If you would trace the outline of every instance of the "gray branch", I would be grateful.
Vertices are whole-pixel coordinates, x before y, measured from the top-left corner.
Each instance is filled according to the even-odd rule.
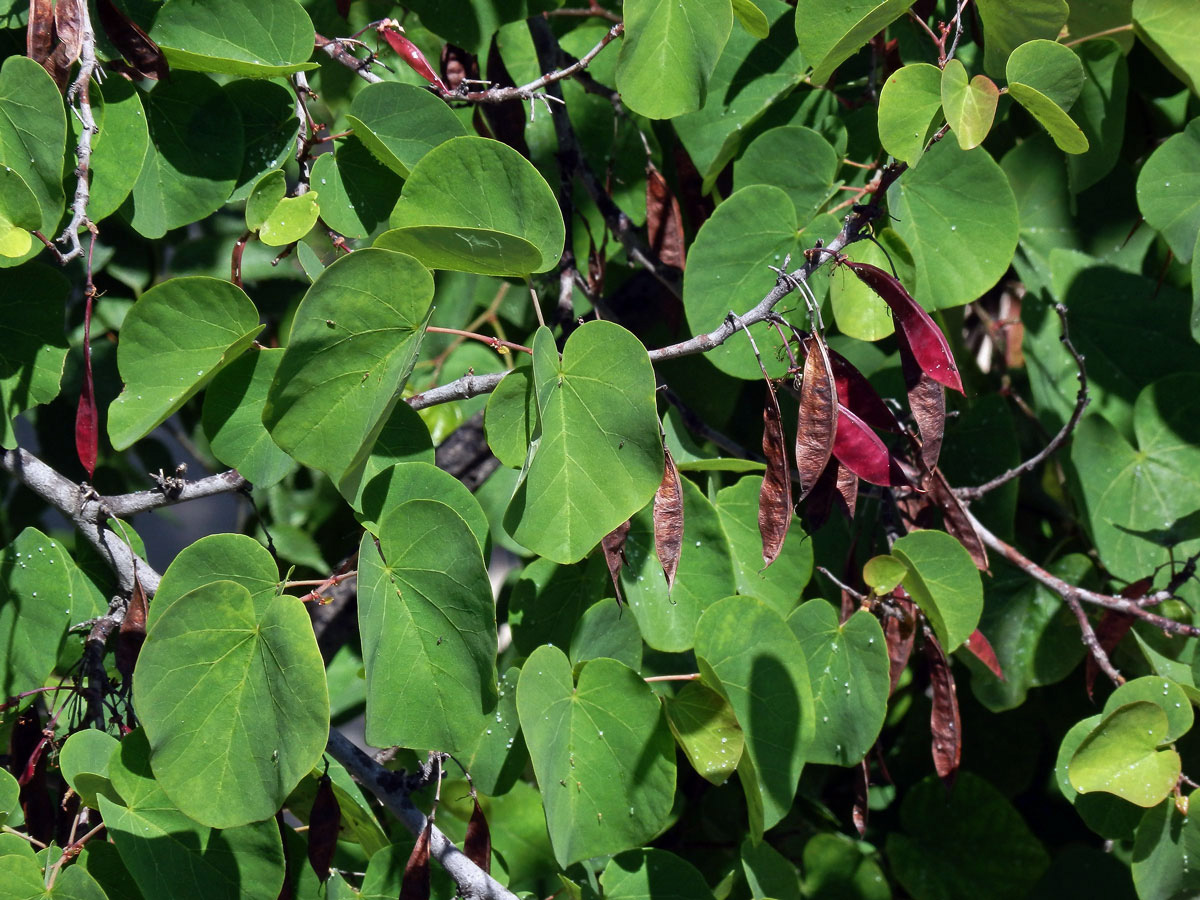
[[[75,173],[77,179],[75,193],[71,206],[72,217],[57,240],[69,246],[66,252],[60,252],[50,244],[61,264],[83,254],[78,230],[85,227],[94,232],[95,227],[88,217],[87,208],[90,197],[89,178],[93,136],[98,133],[89,98],[90,81],[97,70],[95,51],[95,35],[91,21],[88,2],[79,4],[81,39],[79,71],[67,94],[68,100],[74,105],[73,110],[80,123],[80,133],[75,152],[78,162]]]

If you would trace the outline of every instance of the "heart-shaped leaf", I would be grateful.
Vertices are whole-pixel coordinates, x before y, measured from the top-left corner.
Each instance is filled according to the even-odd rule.
[[[160,612],[149,629],[134,672],[133,687],[137,712],[150,743],[155,777],[169,797],[191,818],[214,827],[229,827],[269,819],[321,756],[328,736],[328,699],[324,667],[305,607],[295,596],[253,597],[248,589],[235,581],[215,580],[180,597]],[[258,710],[252,719],[243,714],[248,706]],[[212,766],[213,753],[218,753],[221,766]]]
[[[42,216],[36,196],[19,173],[10,167],[0,168],[0,255],[12,259],[22,258],[28,253],[32,244],[32,231],[41,228]]]
[[[257,0],[251,5],[236,0],[167,0],[155,18],[151,35],[165,54],[171,68],[267,78],[318,67],[308,61],[313,52],[314,36],[312,23],[305,9],[295,0]]]
[[[1150,155],[1138,176],[1137,187],[1138,208],[1148,223],[1162,234],[1180,262],[1191,261],[1195,243],[1200,232],[1200,127],[1200,118],[1191,120],[1182,132],[1171,135]]]
[[[71,735],[64,743],[59,754],[59,763],[63,776],[79,796],[81,803],[93,809],[99,809],[97,794],[119,803],[121,799],[113,787],[108,775],[109,765],[118,741],[110,735],[97,729],[87,729]]]
[[[734,164],[734,183],[737,189],[753,184],[769,184],[785,190],[792,199],[796,212],[796,222],[806,225],[835,191],[834,180],[840,164],[836,151],[823,136],[809,128],[792,126],[769,129],[753,140]]]
[[[943,531],[922,530],[911,533],[893,543],[892,555],[908,566],[908,573],[901,583],[928,618],[946,654],[950,653],[965,641],[977,627],[982,610],[982,587],[979,572],[970,556],[958,541]]]
[[[401,180],[396,174],[379,162],[356,136],[351,135],[340,143],[334,153],[321,154],[314,163],[311,174],[311,184],[318,192],[322,218],[331,228],[348,237],[363,238],[374,232],[382,224],[386,222],[400,192]]]
[[[393,82],[381,82],[369,85],[357,94],[346,117],[358,138],[380,162],[403,178],[408,178],[419,160],[430,150],[445,141],[466,134],[464,127],[446,103],[425,89],[412,85]]]
[[[828,80],[838,66],[861,48],[874,36],[903,14],[910,4],[900,0],[850,0],[836,4],[823,3],[818,0],[800,0],[797,4],[796,35],[805,58],[813,68],[811,79],[814,84],[822,84]]]
[[[877,122],[880,143],[889,153],[913,166],[919,162],[929,138],[935,129],[937,116],[942,104],[942,73],[934,66],[924,62],[905,66],[892,73],[885,82],[880,95]]]
[[[616,86],[628,108],[651,119],[668,119],[699,109],[706,102],[708,82],[733,28],[733,11],[729,0],[694,0],[688,3],[679,3],[672,0],[628,0],[623,9],[626,30],[616,68]]]
[[[262,177],[251,192],[246,205],[246,221],[248,230],[257,232],[260,240],[269,246],[285,246],[297,241],[310,231],[319,216],[318,195],[317,191],[309,191],[299,196],[287,197],[285,179],[282,170],[273,170]]]
[[[1167,742],[1170,727],[1166,713],[1156,704],[1146,701],[1136,701],[1121,706],[1106,715],[1083,741],[1068,764],[1068,775],[1072,786],[1082,794],[1098,791],[1114,794],[1136,805],[1148,808],[1157,805],[1173,790],[1179,779],[1181,763],[1178,753],[1172,748],[1158,749]]]
[[[1066,22],[1070,11],[1066,0],[978,0],[978,10],[985,36],[984,59],[984,70],[993,77],[998,78],[1004,74],[1005,65],[1011,53],[1025,43],[1038,39],[1055,40]]]
[[[469,747],[477,738],[478,717],[496,704],[496,629],[494,604],[480,545],[464,519],[449,506],[436,500],[414,499],[384,511],[379,526],[379,546],[371,534],[364,535],[359,552],[359,619],[367,684],[367,740],[377,746],[442,747],[452,751]]]
[[[415,363],[433,295],[433,276],[412,256],[366,248],[341,259],[325,270],[304,296],[295,316],[288,345],[267,398],[262,418],[273,440],[296,460],[337,478],[349,469],[360,452],[370,451]]]
[[[259,613],[263,612],[279,591],[278,566],[269,551],[261,543],[246,535],[228,533],[205,536],[181,550],[164,574],[148,610],[146,626],[152,628],[159,615],[179,598],[216,580],[229,580],[240,584],[249,591]]]
[[[1130,867],[1138,898],[1165,900],[1190,896],[1200,892],[1200,872],[1194,866],[1195,855],[1200,852],[1200,823],[1194,813],[1183,812],[1176,803],[1166,802],[1147,810],[1137,824]],[[1200,800],[1193,791],[1184,798],[1188,801]]]
[[[584,663],[575,684],[569,659],[555,647],[541,646],[525,662],[518,685],[517,708],[544,803],[546,822],[557,861],[564,867],[579,860],[638,847],[659,832],[668,818],[674,794],[676,773],[674,743],[657,698],[635,671],[612,659],[598,659]]]
[[[388,513],[400,504],[417,499],[435,500],[454,509],[468,526],[482,553],[487,546],[488,521],[478,501],[468,488],[458,479],[428,461],[413,460],[396,463],[383,469],[366,483],[356,504],[362,524],[377,536],[381,536],[381,524]]]
[[[390,219],[392,230],[379,237],[376,246],[409,252],[431,268],[476,272],[480,274],[520,276],[545,271],[557,264],[564,248],[565,228],[555,195],[538,171],[519,153],[501,142],[465,135],[445,141],[421,157],[408,178]]]
[[[258,311],[247,295],[239,288],[226,281],[203,276],[173,278],[146,291],[125,317],[118,347],[118,366],[126,388],[109,408],[108,430],[114,449],[123,450],[150,433],[207,384],[211,378],[245,351],[264,326],[258,325]]]
[[[11,168],[34,194],[40,212],[38,229],[48,236],[54,233],[62,215],[65,201],[62,184],[66,135],[66,120],[62,99],[54,82],[43,67],[33,60],[20,55],[9,55],[0,69],[0,165]]]
[[[600,877],[606,900],[639,900],[652,896],[658,900],[712,900],[713,894],[701,872],[684,859],[664,850],[645,848],[620,854],[609,861]]]
[[[665,698],[665,708],[669,725],[676,740],[697,773],[714,785],[722,785],[735,771],[740,761],[744,746],[744,734],[728,701],[718,693],[698,681],[687,682],[675,696]]]
[[[960,60],[954,59],[948,61],[942,72],[940,90],[942,106],[949,124],[962,150],[969,150],[979,145],[986,137],[991,128],[999,98],[999,90],[992,80],[981,74],[976,75],[968,82],[967,72]]]
[[[1158,676],[1148,676],[1134,679],[1118,686],[1105,702],[1103,714],[1107,715],[1130,703],[1144,701],[1153,703],[1161,708],[1166,715],[1168,723],[1164,742],[1174,742],[1190,730],[1194,720],[1194,713],[1184,689],[1174,681]]]
[[[566,344],[560,361],[550,329],[540,328],[534,339],[533,377],[540,413],[540,437],[530,449],[522,479],[505,513],[505,527],[515,540],[536,553],[565,564],[579,560],[607,534],[652,500],[663,475],[663,457],[654,398],[654,377],[646,348],[630,333],[612,322],[594,321],[574,331]],[[606,475],[602,481],[595,477],[601,470]]]
[[[4,347],[4,363],[0,370],[0,446],[11,449],[18,445],[13,421],[17,415],[40,404],[48,403],[59,395],[67,351],[67,344],[62,325],[62,306],[70,292],[70,285],[60,273],[34,261],[3,274],[4,291],[0,293],[0,347]]]
[[[1197,26],[1196,7],[1187,0],[1133,0],[1132,16],[1136,34],[1153,52],[1158,59],[1194,92],[1200,89],[1200,53],[1194,40]]]

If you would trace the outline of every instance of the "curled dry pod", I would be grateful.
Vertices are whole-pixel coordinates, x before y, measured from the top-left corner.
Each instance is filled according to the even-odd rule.
[[[37,62],[44,65],[50,55],[53,44],[54,12],[51,0],[30,0],[27,28],[27,56]]]
[[[832,349],[827,348],[829,361],[837,391],[839,403],[853,412],[871,427],[887,432],[902,433],[904,429],[896,416],[863,374],[847,359]],[[801,338],[800,347],[802,353],[807,354],[807,341]]]
[[[111,0],[97,0],[97,9],[102,28],[111,42],[133,69],[138,77],[162,81],[169,76],[168,63],[160,48],[140,27],[121,12]]]
[[[953,786],[961,760],[961,723],[955,685],[949,662],[931,630],[925,629],[923,645],[929,667],[932,695],[931,729],[932,739],[932,753],[936,772],[948,786]]]
[[[945,390],[942,385],[934,380],[917,364],[910,345],[903,332],[897,331],[897,338],[910,409],[921,436],[921,460],[926,470],[932,470],[937,464],[943,439],[946,414]]]
[[[963,389],[959,372],[944,334],[928,314],[911,296],[899,281],[887,272],[867,263],[847,261],[846,265],[888,304],[892,311],[899,331],[903,332],[912,348],[915,358],[921,369],[936,381],[961,393]]]
[[[624,548],[627,536],[632,523],[628,520],[607,535],[601,540],[601,545],[614,587],[619,608],[624,603],[619,584],[619,573],[625,562]]]
[[[908,600],[896,599],[892,601],[898,613],[883,618],[883,625],[889,660],[890,685],[889,696],[895,692],[899,679],[909,660],[915,639],[915,618],[914,605]]]
[[[57,0],[54,12],[56,36],[59,42],[44,65],[59,86],[64,91],[69,81],[70,68],[80,56],[83,40],[83,4],[87,0]]]
[[[680,206],[660,172],[652,165],[647,167],[646,200],[647,213],[646,222],[647,234],[651,247],[665,264],[681,269],[685,267],[684,232]]]
[[[681,479],[676,465],[668,448],[664,445],[665,464],[663,477],[653,502],[653,521],[656,552],[664,573],[669,592],[673,585],[682,548],[684,516]]]
[[[944,529],[958,540],[968,552],[979,571],[988,571],[989,566],[986,548],[970,519],[961,501],[954,493],[940,469],[934,469],[927,481],[928,495],[942,509]]]
[[[842,508],[848,519],[853,520],[855,512],[859,481],[858,477],[842,463],[836,461],[836,486]]]
[[[1002,669],[994,650],[986,636],[977,628],[971,634],[965,644],[966,649],[990,670],[996,677],[1002,681],[1006,680]]]
[[[463,844],[463,852],[467,857],[486,873],[490,874],[491,852],[490,830],[484,814],[476,796],[474,800],[474,809],[468,824]]]
[[[420,833],[405,868],[398,900],[429,900],[431,893],[430,868],[430,849],[432,822],[428,820]]]
[[[447,93],[448,89],[440,77],[432,68],[424,55],[402,32],[402,27],[393,19],[385,19],[377,28],[378,32],[401,59],[419,75],[442,92]]]
[[[763,450],[767,463],[760,492],[758,521],[763,544],[764,565],[769,566],[780,554],[792,518],[793,508],[786,442],[778,402],[773,384],[767,379],[767,393],[764,410]]]
[[[911,484],[899,464],[877,435],[855,414],[841,405],[838,412],[838,421],[832,454],[855,475],[869,483],[885,486],[898,486]]]
[[[795,447],[795,456],[801,489],[801,500],[810,493],[828,464],[834,444],[838,415],[838,399],[827,349],[821,336],[814,332],[804,341],[806,354],[801,383]]]
[[[146,636],[147,599],[140,581],[135,575],[131,597],[119,630],[115,660],[117,668],[123,678],[126,685],[130,684],[136,663]]]
[[[324,883],[330,876],[330,867],[336,848],[341,820],[341,810],[333,790],[331,779],[326,773],[320,780],[309,818],[307,856],[312,867],[320,882]]]

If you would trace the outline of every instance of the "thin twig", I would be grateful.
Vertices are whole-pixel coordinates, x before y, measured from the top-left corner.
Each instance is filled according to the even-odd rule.
[[[818,566],[814,569],[829,580],[838,588],[860,603],[868,599],[866,595],[859,591],[851,587],[842,581],[824,566]]]
[[[645,677],[643,680],[648,683],[682,681],[693,681],[701,679],[700,673],[690,673],[688,674],[675,674],[652,676]]]
[[[1075,616],[1080,627],[1081,639],[1100,669],[1106,674],[1115,685],[1119,686],[1125,682],[1124,678],[1112,663],[1107,653],[1101,645],[1092,627],[1091,623],[1078,598],[1071,596],[1062,597]]]
[[[1053,308],[1061,320],[1061,333],[1060,340],[1072,357],[1076,366],[1079,385],[1075,406],[1068,420],[1040,452],[1019,465],[978,486],[955,489],[955,494],[965,502],[976,500],[993,490],[1034,469],[1057,451],[1065,443],[1077,426],[1090,400],[1087,375],[1084,356],[1074,347],[1069,335],[1067,309],[1062,303],[1056,303]]]
[[[79,236],[80,229],[84,228],[94,233],[96,228],[89,218],[87,208],[90,197],[89,177],[93,138],[99,131],[94,119],[89,94],[91,78],[99,71],[95,53],[95,36],[87,3],[80,3],[77,8],[79,12],[81,40],[78,72],[67,93],[67,98],[80,124],[80,132],[75,151],[77,160],[75,193],[71,206],[72,216],[57,240],[69,247],[64,253],[51,246],[60,265],[82,255],[83,249]]]
[[[1078,38],[1065,42],[1063,46],[1072,47],[1091,40],[1108,36],[1114,34],[1121,33],[1134,30],[1132,23],[1128,23],[1121,25],[1112,27]]]
[[[494,349],[505,348],[512,351],[532,354],[532,350],[526,346],[495,337],[459,329],[435,326],[426,326],[426,332],[434,333],[451,334],[478,341],[489,345]]]

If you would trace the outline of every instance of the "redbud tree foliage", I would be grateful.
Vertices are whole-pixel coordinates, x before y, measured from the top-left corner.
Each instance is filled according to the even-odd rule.
[[[1200,820],[1187,811],[1200,766],[1192,706],[1200,701],[1200,270],[1200,6],[1185,0],[417,0],[0,0],[0,482],[0,898],[718,898],[1186,897],[1200,893]]]

